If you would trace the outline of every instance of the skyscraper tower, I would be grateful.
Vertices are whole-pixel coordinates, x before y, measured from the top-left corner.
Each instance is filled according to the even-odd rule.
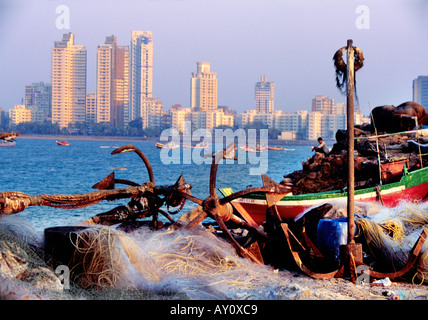
[[[129,46],[118,46],[116,37],[113,35],[106,37],[105,43],[98,46],[97,55],[97,122],[109,122],[113,127],[123,126],[128,122],[129,106]]]
[[[142,105],[146,97],[147,98],[152,98],[153,92],[153,40],[151,31],[132,31],[131,50],[131,102],[130,119],[131,121],[142,117]]]
[[[418,103],[422,105],[424,108],[428,109],[428,76],[418,76],[418,78],[414,79],[413,82],[413,101]]]
[[[59,124],[60,128],[67,127],[70,123],[77,122],[85,122],[86,102],[86,72],[87,52],[85,46],[74,44],[74,33],[63,34],[63,41],[55,41],[54,49],[52,47],[52,122]]]
[[[216,73],[210,71],[210,63],[204,62],[197,62],[197,72],[192,72],[191,85],[191,108],[196,111],[208,111],[217,109],[217,82]]]
[[[272,113],[274,110],[275,86],[275,82],[268,82],[267,77],[264,75],[261,76],[261,81],[255,84],[255,98],[256,108],[257,112],[262,113]]]
[[[42,114],[44,120],[51,119],[51,111],[52,107],[51,103],[52,99],[52,85],[49,83],[40,82],[34,83],[25,86],[25,104],[26,108],[36,107],[38,111]]]

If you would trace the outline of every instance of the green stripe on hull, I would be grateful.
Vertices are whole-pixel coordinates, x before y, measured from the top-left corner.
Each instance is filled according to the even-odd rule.
[[[406,171],[400,181],[380,186],[380,190],[385,191],[394,188],[398,187],[405,186],[406,189],[412,187],[419,185],[428,181],[428,167],[419,169],[409,173]],[[340,190],[334,190],[325,192],[295,195],[286,196],[279,201],[298,201],[309,200],[332,199],[344,197],[347,197],[347,192]],[[354,195],[357,196],[370,193],[376,192],[376,187],[371,187],[369,188],[355,190]],[[266,199],[264,194],[252,194],[244,196],[244,198],[263,200]]]

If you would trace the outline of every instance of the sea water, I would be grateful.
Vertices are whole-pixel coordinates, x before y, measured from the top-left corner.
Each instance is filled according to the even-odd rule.
[[[276,278],[277,288],[283,288],[288,279],[283,279],[268,266],[259,266],[237,256],[231,245],[207,233],[203,235],[182,230],[174,232],[166,230],[155,232],[143,229],[123,235],[113,228],[108,229],[113,234],[108,239],[118,239],[108,248],[108,256],[116,254],[109,269],[120,269],[115,287],[119,290],[130,287],[147,292],[156,296],[166,291],[191,299],[236,299],[257,298],[266,299],[271,292],[268,288],[272,282],[265,272]],[[18,139],[15,148],[0,148],[0,192],[17,191],[30,195],[49,194],[73,194],[93,192],[92,186],[114,171],[117,179],[127,179],[141,184],[149,180],[147,170],[143,162],[135,152],[111,155],[115,147],[131,143],[145,154],[152,166],[156,185],[173,185],[181,173],[191,186],[192,195],[204,200],[209,194],[210,160],[196,163],[184,157],[183,148],[180,161],[167,164],[161,156],[162,150],[157,149],[153,142],[101,141],[71,140],[69,146],[58,146],[53,139]],[[43,230],[50,227],[75,225],[97,214],[127,203],[128,199],[105,201],[85,208],[75,209],[64,209],[45,207],[30,207],[19,213],[0,220],[2,228],[11,229],[25,239],[33,238],[35,242],[43,243]],[[281,181],[284,175],[301,168],[301,162],[311,155],[310,147],[294,146],[285,151],[262,151],[267,163],[265,173],[277,182]],[[250,175],[250,169],[255,162],[225,161],[219,164],[217,172],[216,188],[230,187],[234,191],[239,191],[251,185],[255,187],[262,186],[261,175]],[[36,288],[13,279],[4,278],[0,276],[0,293],[12,298],[27,297],[49,299],[70,298],[56,295],[55,290],[39,292]],[[172,217],[177,220],[180,215],[195,207],[194,203],[187,201],[182,211]],[[187,152],[202,152],[188,149]],[[259,285],[266,288],[261,291]]]
[[[204,200],[209,194],[210,161],[193,161],[198,158],[186,159],[185,155],[194,152],[200,153],[200,150],[180,149],[181,158],[173,163],[165,164],[165,160],[161,156],[161,150],[156,148],[154,142],[116,141],[97,141],[75,140],[70,141],[70,146],[58,146],[53,139],[18,139],[16,146],[9,148],[0,148],[0,192],[13,191],[23,192],[29,195],[50,194],[73,194],[93,192],[92,186],[114,171],[116,179],[126,179],[142,184],[149,180],[146,168],[137,154],[133,152],[111,155],[115,147],[127,144],[132,144],[141,150],[149,160],[153,170],[156,185],[173,185],[181,174],[192,187],[191,191],[193,195]],[[106,201],[89,207],[70,210],[46,207],[30,207],[17,215],[26,220],[39,230],[53,226],[74,225],[97,214],[127,203],[127,198],[112,202]],[[263,151],[263,161],[267,161],[265,174],[280,183],[284,175],[302,168],[302,162],[312,155],[311,146],[286,146],[292,150],[272,151]],[[262,186],[261,175],[250,175],[250,169],[255,167],[254,160],[251,164],[248,158],[243,161],[224,161],[218,165],[216,188],[230,188],[234,191],[242,190],[251,185],[255,187]],[[182,211],[172,218],[177,219],[181,214],[197,206],[188,200]],[[127,185],[117,185],[119,189]]]

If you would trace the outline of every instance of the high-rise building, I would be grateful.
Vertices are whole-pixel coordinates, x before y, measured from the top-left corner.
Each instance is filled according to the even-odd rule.
[[[92,123],[96,123],[97,121],[97,93],[95,92],[87,92],[86,97],[86,122],[87,124]]]
[[[25,86],[25,104],[26,108],[31,108],[37,113],[41,115],[41,121],[51,119],[51,111],[52,107],[51,103],[52,99],[52,85],[49,83],[40,82],[34,83]]]
[[[413,101],[414,101],[420,104],[425,108],[428,110],[428,76],[418,76],[417,78],[413,80]]]
[[[275,86],[275,82],[268,82],[267,77],[264,75],[261,76],[261,81],[255,84],[255,98],[256,108],[257,112],[262,113],[272,113],[274,110]]]
[[[217,82],[216,73],[210,71],[210,63],[204,62],[197,62],[197,72],[192,72],[191,85],[191,100],[190,105],[193,111],[208,111],[217,109],[218,106],[217,101]]]
[[[313,99],[312,100],[312,112],[319,112],[322,114],[336,114],[336,107],[334,101],[334,99],[330,99],[329,97],[320,95],[318,95]]]
[[[131,50],[131,100],[130,121],[143,117],[142,112],[142,103],[145,98],[152,98],[153,92],[153,40],[151,31],[132,31]]]
[[[86,104],[86,72],[87,52],[85,46],[74,44],[74,33],[64,34],[62,41],[55,41],[54,49],[52,47],[52,122],[59,124],[60,128],[67,127],[70,123],[79,122],[85,122]]]
[[[98,46],[97,55],[97,122],[107,122],[114,126],[123,126],[128,123],[129,103],[129,46],[118,46],[116,37],[113,35],[106,37],[105,43]]]

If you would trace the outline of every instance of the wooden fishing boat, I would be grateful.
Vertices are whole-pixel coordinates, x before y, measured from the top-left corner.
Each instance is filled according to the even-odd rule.
[[[16,141],[10,141],[4,140],[0,140],[0,147],[12,147],[16,145]]]
[[[169,142],[171,143],[164,144],[160,143],[155,143],[156,148],[161,149],[175,149],[179,147],[177,144],[173,143]]]
[[[56,144],[60,146],[67,146],[71,145],[67,142],[63,140],[61,141],[56,141]]]
[[[258,146],[254,147],[246,145],[241,145],[241,149],[246,151],[247,152],[261,152],[266,149],[266,147]]]
[[[379,201],[386,206],[391,207],[395,206],[402,201],[423,201],[428,199],[428,167],[419,169],[409,172],[405,166],[401,179],[397,182],[389,183],[374,187],[359,189],[355,189],[354,197],[354,201],[371,202]],[[337,190],[326,192],[296,195],[288,194],[275,204],[282,219],[295,219],[305,212],[309,208],[327,203],[333,204],[338,203],[346,203],[347,199],[347,192],[343,190]],[[260,225],[265,221],[267,205],[265,195],[261,194],[250,194],[234,200],[231,203],[233,206],[247,222],[256,227]],[[225,189],[220,189],[221,193],[225,196],[233,192],[229,187]]]
[[[180,144],[185,148],[189,148],[200,149],[208,149],[208,147],[209,147],[207,143],[203,142],[199,143],[195,145]]]
[[[269,150],[276,151],[282,151],[283,149],[283,147],[269,147],[268,145],[267,149]]]

